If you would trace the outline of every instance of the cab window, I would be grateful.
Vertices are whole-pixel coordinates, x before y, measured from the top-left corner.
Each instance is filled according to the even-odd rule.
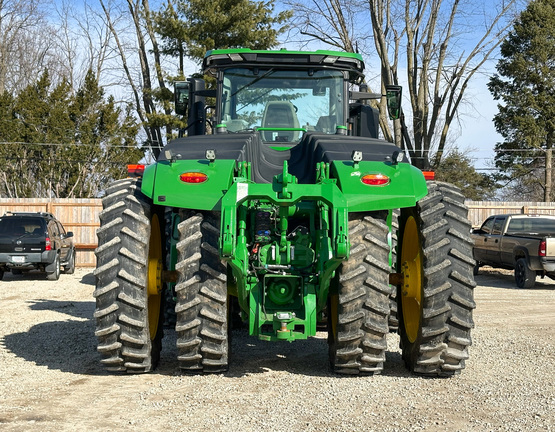
[[[496,217],[493,225],[492,232],[493,235],[500,235],[506,219],[506,216],[502,216],[504,217]]]
[[[491,234],[494,222],[494,218],[492,217],[490,218],[488,218],[482,225],[480,229],[481,232],[485,234]]]

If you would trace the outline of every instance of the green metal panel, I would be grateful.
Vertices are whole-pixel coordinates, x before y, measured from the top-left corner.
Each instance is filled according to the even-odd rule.
[[[179,160],[174,162],[164,161],[156,163],[155,180],[148,179],[147,188],[153,183],[153,191],[151,195],[155,204],[173,207],[187,208],[201,210],[219,210],[221,200],[232,182],[236,161],[232,160],[217,160],[211,163],[206,160]],[[198,172],[208,175],[208,180],[202,183],[187,184],[179,179],[180,175],[187,172]]]
[[[356,163],[349,161],[334,161],[331,166],[331,176],[338,179],[338,185],[346,199],[349,212],[355,212],[381,210],[410,207],[414,206],[416,202],[427,194],[427,188],[425,178],[420,170],[407,163],[392,164],[388,162],[377,162],[363,161]],[[389,184],[381,186],[370,186],[362,183],[361,178],[367,174],[382,174],[390,178]]]
[[[142,176],[141,189],[142,193],[148,197],[152,199],[154,191],[154,186],[156,171],[157,164],[153,164],[146,167]]]

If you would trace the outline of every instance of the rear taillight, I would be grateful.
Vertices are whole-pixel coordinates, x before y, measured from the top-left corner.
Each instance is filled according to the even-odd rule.
[[[202,183],[208,180],[208,176],[206,174],[198,172],[187,172],[180,175],[180,180],[186,183],[191,183],[193,184]]]
[[[45,250],[48,251],[52,250],[50,238],[47,237],[46,240]]]
[[[540,257],[544,257],[547,255],[546,250],[546,242],[545,240],[541,240],[539,246],[538,254]]]
[[[379,173],[375,174],[367,174],[361,177],[361,182],[366,185],[373,186],[384,186],[390,183],[390,178],[383,174]]]
[[[141,164],[128,164],[127,166],[128,172],[128,176],[131,177],[142,177],[143,174],[145,169],[145,165]]]
[[[426,180],[434,180],[435,178],[435,172],[431,171],[423,171],[423,174]]]

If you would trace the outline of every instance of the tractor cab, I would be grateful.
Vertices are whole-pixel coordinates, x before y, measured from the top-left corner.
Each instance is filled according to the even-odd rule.
[[[247,49],[212,50],[206,56],[203,65],[204,71],[216,79],[216,90],[205,90],[203,81],[195,78],[186,83],[178,83],[176,87],[176,105],[178,113],[185,114],[184,97],[189,101],[189,125],[199,124],[204,114],[194,107],[200,102],[204,103],[204,96],[216,96],[214,132],[235,133],[247,133],[258,132],[263,142],[275,147],[287,148],[299,143],[306,133],[354,135],[372,138],[378,138],[378,112],[364,102],[369,99],[381,98],[382,94],[374,94],[353,90],[359,86],[364,89],[362,72],[364,67],[363,59],[359,54],[328,51],[317,51],[310,53],[291,51],[255,51]],[[188,135],[205,134],[205,129],[190,128]],[[388,100],[393,99],[388,92]]]

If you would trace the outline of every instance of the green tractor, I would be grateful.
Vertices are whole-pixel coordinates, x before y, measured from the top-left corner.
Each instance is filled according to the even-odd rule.
[[[194,78],[176,85],[176,112],[188,116],[187,136],[176,139],[163,148],[155,164],[148,166],[140,177],[117,181],[106,191],[98,236],[96,279],[96,334],[102,364],[111,371],[146,372],[156,367],[160,357],[166,290],[174,295],[179,368],[192,373],[219,373],[229,369],[231,325],[241,319],[251,335],[265,341],[293,341],[315,336],[323,324],[327,326],[331,370],[343,374],[377,374],[383,369],[391,318],[397,318],[403,359],[411,372],[434,376],[450,376],[463,370],[471,341],[474,278],[470,225],[462,194],[452,185],[426,180],[422,172],[408,163],[401,148],[378,138],[378,113],[366,101],[383,96],[369,93],[363,84],[363,60],[359,54],[328,51],[301,52],[232,49],[210,51],[203,61],[204,72],[215,78],[216,90],[206,89],[204,80]],[[397,118],[400,108],[400,87],[386,89],[390,115]],[[206,97],[216,104],[207,108]]]

